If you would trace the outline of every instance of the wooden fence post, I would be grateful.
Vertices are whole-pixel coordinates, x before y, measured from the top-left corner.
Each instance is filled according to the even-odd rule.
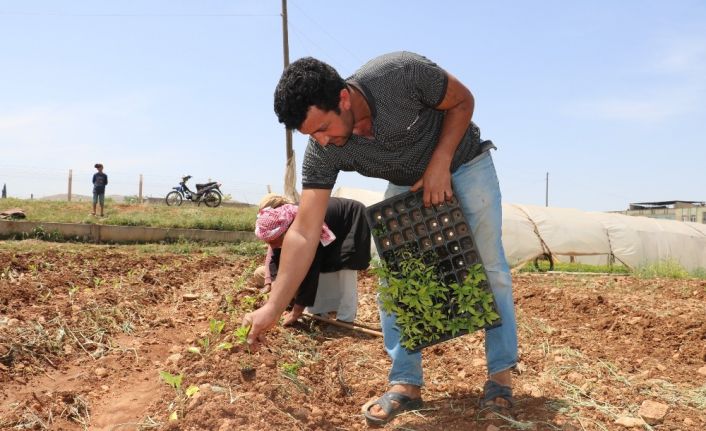
[[[68,189],[67,198],[69,202],[71,201],[72,197],[72,169],[69,169],[68,184]]]

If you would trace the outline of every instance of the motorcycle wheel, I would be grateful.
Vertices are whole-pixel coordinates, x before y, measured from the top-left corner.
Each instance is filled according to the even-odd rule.
[[[214,191],[209,191],[205,197],[204,195],[203,201],[206,206],[216,208],[214,207],[218,207],[221,203],[222,199],[220,194]]]
[[[182,203],[183,199],[181,195],[181,194],[176,191],[172,191],[167,194],[165,200],[167,206],[180,206]]]

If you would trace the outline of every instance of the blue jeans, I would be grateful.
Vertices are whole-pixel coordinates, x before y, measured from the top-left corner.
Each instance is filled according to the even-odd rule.
[[[456,196],[474,236],[478,251],[487,273],[489,284],[494,295],[497,308],[502,320],[502,325],[494,329],[486,330],[485,347],[488,373],[492,375],[516,366],[518,353],[517,333],[512,292],[512,282],[501,239],[502,211],[499,184],[490,152],[487,151],[457,169],[452,175],[452,182]],[[397,315],[385,313],[380,307],[380,312],[385,348],[392,360],[392,366],[389,376],[389,384],[406,384],[423,386],[423,379],[421,353],[410,353],[400,345],[400,332],[395,323]],[[389,198],[409,190],[409,186],[400,186],[389,184],[384,197]]]

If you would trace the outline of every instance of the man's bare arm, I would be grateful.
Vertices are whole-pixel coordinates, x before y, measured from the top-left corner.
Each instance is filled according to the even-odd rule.
[[[268,301],[260,308],[244,316],[242,325],[251,327],[246,341],[256,350],[262,340],[262,335],[275,324],[296,293],[311,265],[320,239],[322,227],[331,191],[327,189],[307,189],[302,192],[301,200],[297,216],[286,234],[282,249],[277,276],[272,286]]]
[[[447,72],[448,80],[447,89],[441,103],[434,108],[446,112],[438,142],[428,166],[422,178],[415,183],[411,190],[415,190],[424,187],[424,201],[425,205],[440,203],[452,196],[453,192],[451,188],[450,173],[450,168],[453,157],[458,146],[469,125],[474,109],[474,98],[470,91],[456,78]]]
[[[284,311],[296,293],[298,288],[305,277],[312,263],[319,242],[330,195],[330,189],[305,189],[302,193],[297,216],[287,232],[283,243],[277,276],[273,283],[269,301],[280,313]]]

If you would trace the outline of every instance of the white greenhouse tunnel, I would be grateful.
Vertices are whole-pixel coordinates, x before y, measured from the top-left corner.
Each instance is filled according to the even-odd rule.
[[[551,255],[554,260],[564,262],[570,261],[598,265],[604,265],[612,261],[633,269],[641,266],[670,260],[677,262],[688,271],[706,267],[706,225],[697,223],[655,219],[600,212],[586,212],[574,209],[557,208],[515,204],[503,204],[503,243],[507,259],[511,267],[517,267],[544,255]],[[368,206],[383,200],[383,193],[360,189],[340,187],[332,195],[358,200]]]

